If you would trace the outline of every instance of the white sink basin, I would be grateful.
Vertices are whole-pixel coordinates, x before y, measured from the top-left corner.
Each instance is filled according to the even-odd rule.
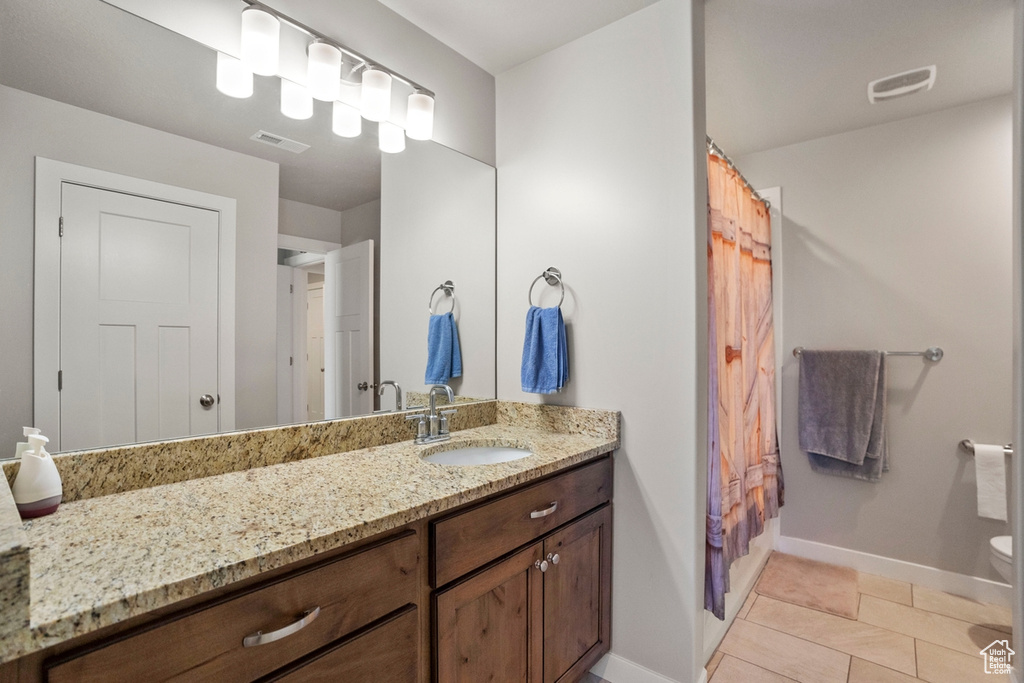
[[[430,453],[422,456],[423,460],[434,464],[449,465],[483,465],[513,461],[532,455],[532,451],[523,448],[496,446],[466,446],[466,447]]]

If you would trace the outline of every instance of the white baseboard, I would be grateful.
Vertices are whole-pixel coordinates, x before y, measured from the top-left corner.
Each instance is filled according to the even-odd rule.
[[[1009,607],[1013,606],[1013,591],[1010,585],[977,577],[960,574],[918,564],[787,536],[779,536],[776,543],[777,551],[806,558],[852,568],[862,572],[911,583],[965,597],[976,601],[1002,605]]]
[[[664,676],[633,662],[609,652],[591,668],[591,672],[612,683],[681,683]],[[703,670],[699,683],[707,683],[707,671]]]

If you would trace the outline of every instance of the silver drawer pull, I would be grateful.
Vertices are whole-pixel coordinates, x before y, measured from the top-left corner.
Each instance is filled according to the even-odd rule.
[[[541,510],[535,510],[530,513],[530,518],[535,519],[545,517],[555,512],[558,505],[557,501],[551,502],[549,507]]]
[[[303,629],[315,620],[320,615],[320,607],[318,606],[312,609],[307,610],[299,620],[280,629],[266,633],[259,631],[243,638],[243,647],[253,647],[270,643],[287,637]]]

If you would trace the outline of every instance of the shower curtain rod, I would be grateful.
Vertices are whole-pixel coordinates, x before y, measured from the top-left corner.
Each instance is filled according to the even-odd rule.
[[[751,192],[753,197],[764,204],[766,208],[770,209],[772,204],[766,199],[761,197],[728,156],[714,141],[710,136],[706,135],[707,148],[708,152],[717,156],[724,160],[730,169],[734,170],[739,178]]]

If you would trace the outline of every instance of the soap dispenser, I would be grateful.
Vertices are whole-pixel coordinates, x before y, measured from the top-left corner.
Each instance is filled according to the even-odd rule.
[[[23,427],[23,434],[26,438],[26,441],[17,443],[15,455],[14,454],[13,459],[20,459],[25,451],[29,449],[30,445],[27,440],[28,436],[39,434],[40,430],[37,428],[25,426],[27,427]]]
[[[45,449],[48,438],[38,434],[28,435],[29,449],[23,452],[18,472],[12,488],[13,496],[21,517],[25,519],[43,516],[56,511],[62,499],[62,485],[59,473],[52,458]]]

